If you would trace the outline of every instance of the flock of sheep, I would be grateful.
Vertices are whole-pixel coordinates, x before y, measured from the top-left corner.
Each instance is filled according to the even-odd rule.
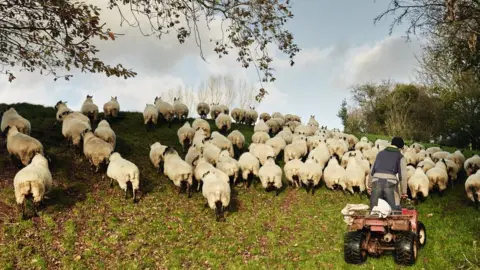
[[[217,221],[224,220],[224,211],[230,204],[232,187],[245,184],[249,186],[257,177],[266,191],[274,189],[277,196],[281,190],[284,176],[290,185],[296,188],[304,187],[313,194],[323,181],[328,189],[354,193],[358,190],[361,194],[365,192],[367,179],[378,152],[389,146],[389,141],[377,139],[373,144],[364,137],[359,140],[353,134],[346,134],[337,129],[329,130],[318,123],[312,115],[306,124],[302,124],[299,116],[275,112],[271,115],[267,113],[258,114],[253,107],[247,110],[237,108],[230,111],[226,105],[198,103],[197,110],[199,117],[190,124],[187,120],[189,108],[176,97],[172,105],[156,97],[154,104],[147,104],[142,115],[148,132],[161,121],[168,123],[169,128],[175,118],[184,124],[177,131],[179,142],[186,154],[184,159],[170,146],[155,142],[150,146],[149,156],[153,166],[166,175],[180,191],[185,188],[190,198],[193,186],[201,189],[209,207],[215,211]],[[93,103],[92,96],[87,95],[80,112],[73,112],[65,102],[60,101],[55,105],[57,122],[62,123],[62,134],[73,146],[82,151],[97,172],[102,164],[108,165],[106,173],[112,182],[116,181],[128,197],[128,183],[132,185],[133,201],[137,202],[141,176],[137,166],[114,151],[117,137],[106,120],[100,121],[94,131],[91,124],[98,122],[98,106]],[[408,186],[412,199],[423,199],[435,188],[442,192],[448,187],[449,180],[453,186],[462,167],[468,175],[465,185],[467,196],[478,205],[480,196],[480,157],[475,155],[466,160],[460,151],[449,153],[437,147],[426,148],[415,142],[409,147],[405,147],[402,152],[408,164]],[[22,162],[23,168],[15,175],[14,184],[16,201],[22,208],[22,215],[25,216],[25,197],[32,197],[36,215],[38,205],[52,185],[52,175],[41,142],[30,136],[30,122],[18,114],[14,108],[8,108],[2,116],[1,131],[7,136],[6,145],[8,153]],[[232,120],[253,127],[252,143],[246,148],[244,135],[238,130],[231,131]],[[104,118],[109,119],[119,116],[120,106],[115,96],[104,105]],[[209,113],[219,131],[211,131],[210,124],[205,120]],[[282,157],[285,163],[283,170],[276,162]]]

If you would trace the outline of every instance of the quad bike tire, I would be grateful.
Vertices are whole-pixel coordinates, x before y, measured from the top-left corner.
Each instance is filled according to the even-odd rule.
[[[418,239],[416,233],[412,232],[402,233],[397,235],[397,238],[395,242],[395,252],[394,254],[395,262],[400,265],[413,265],[415,262],[417,257]]]
[[[427,240],[426,228],[422,222],[418,221],[417,224],[417,228],[418,244],[422,247],[426,244]]]
[[[355,231],[353,232],[349,232],[345,234],[344,243],[344,259],[346,263],[351,264],[361,264],[365,262],[367,258],[367,252],[361,248],[366,240],[365,232],[359,231]]]

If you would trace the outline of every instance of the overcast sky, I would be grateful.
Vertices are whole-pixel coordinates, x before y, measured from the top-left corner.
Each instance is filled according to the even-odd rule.
[[[398,82],[408,82],[413,80],[412,71],[416,64],[415,56],[420,52],[419,42],[415,39],[408,43],[402,38],[403,32],[402,28],[388,36],[388,20],[374,26],[373,18],[385,9],[389,1],[357,0],[303,0],[293,2],[294,19],[288,24],[288,28],[293,32],[295,40],[302,50],[295,59],[296,65],[290,67],[284,56],[273,50],[276,82],[265,86],[269,94],[257,108],[259,112],[279,112],[298,114],[305,122],[312,113],[323,126],[342,128],[340,121],[336,115],[342,99],[349,96],[349,86],[354,84],[392,79]],[[174,36],[167,36],[160,40],[153,37],[148,38],[141,36],[137,29],[121,28],[119,18],[114,11],[105,11],[104,0],[94,2],[104,10],[101,16],[113,30],[127,34],[114,41],[100,43],[101,57],[108,63],[115,64],[120,63],[137,71],[139,75],[132,79],[115,78],[97,74],[85,74],[77,75],[69,82],[62,81],[53,82],[52,78],[30,73],[16,73],[17,80],[9,84],[6,77],[1,77],[0,96],[0,103],[28,102],[53,106],[59,100],[67,100],[70,108],[78,110],[87,94],[93,95],[95,103],[101,108],[110,97],[116,95],[123,110],[142,111],[146,103],[152,103],[154,98],[171,88],[175,88],[179,85],[197,85],[211,74],[229,74],[258,82],[258,78],[253,69],[245,70],[231,57],[219,59],[207,44],[204,50],[208,63],[203,61],[193,39],[185,44],[180,45]],[[204,40],[221,35],[220,24],[213,21],[210,32],[205,26],[201,31]]]

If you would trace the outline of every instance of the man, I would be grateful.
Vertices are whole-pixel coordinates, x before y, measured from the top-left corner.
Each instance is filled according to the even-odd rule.
[[[370,200],[370,209],[377,205],[379,199],[383,199],[391,206],[392,210],[401,210],[400,199],[407,198],[407,167],[405,159],[400,151],[404,146],[404,140],[400,137],[393,137],[390,146],[379,152],[373,165],[368,179],[367,192],[371,195]],[[400,183],[400,188],[401,196],[399,196],[398,189]]]

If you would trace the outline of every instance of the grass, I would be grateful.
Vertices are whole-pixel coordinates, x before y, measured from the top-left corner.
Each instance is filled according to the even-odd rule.
[[[175,269],[183,268],[196,269],[340,269],[353,268],[343,262],[343,234],[347,230],[340,211],[347,203],[367,203],[368,199],[326,190],[323,186],[313,196],[302,190],[286,189],[277,197],[264,191],[260,186],[235,189],[232,204],[233,211],[228,213],[226,223],[216,223],[212,210],[204,208],[204,198],[197,192],[190,200],[183,194],[178,195],[170,181],[163,175],[159,175],[148,160],[149,145],[156,141],[173,146],[181,152],[176,135],[179,124],[174,124],[170,130],[164,124],[154,132],[146,134],[140,113],[123,112],[111,125],[117,135],[117,149],[126,158],[134,162],[141,169],[142,197],[138,205],[123,199],[123,192],[116,186],[109,189],[109,181],[92,172],[85,158],[78,159],[63,141],[60,125],[52,128],[56,112],[51,108],[23,103],[14,105],[17,111],[32,122],[32,135],[40,140],[53,158],[52,172],[55,186],[46,199],[46,207],[40,211],[40,217],[22,221],[16,207],[12,182],[17,169],[4,153],[5,149],[0,150],[0,219],[0,266],[6,269]],[[431,196],[417,208],[427,229],[428,238],[426,247],[421,250],[416,265],[411,269],[447,269],[462,268],[479,269],[480,247],[474,248],[474,243],[480,243],[480,214],[466,198],[462,184],[457,184],[453,189],[449,189],[445,197]],[[399,269],[390,255],[370,259],[357,269]],[[233,129],[239,129],[249,140],[253,128],[234,124]],[[6,105],[0,104],[1,112]]]

